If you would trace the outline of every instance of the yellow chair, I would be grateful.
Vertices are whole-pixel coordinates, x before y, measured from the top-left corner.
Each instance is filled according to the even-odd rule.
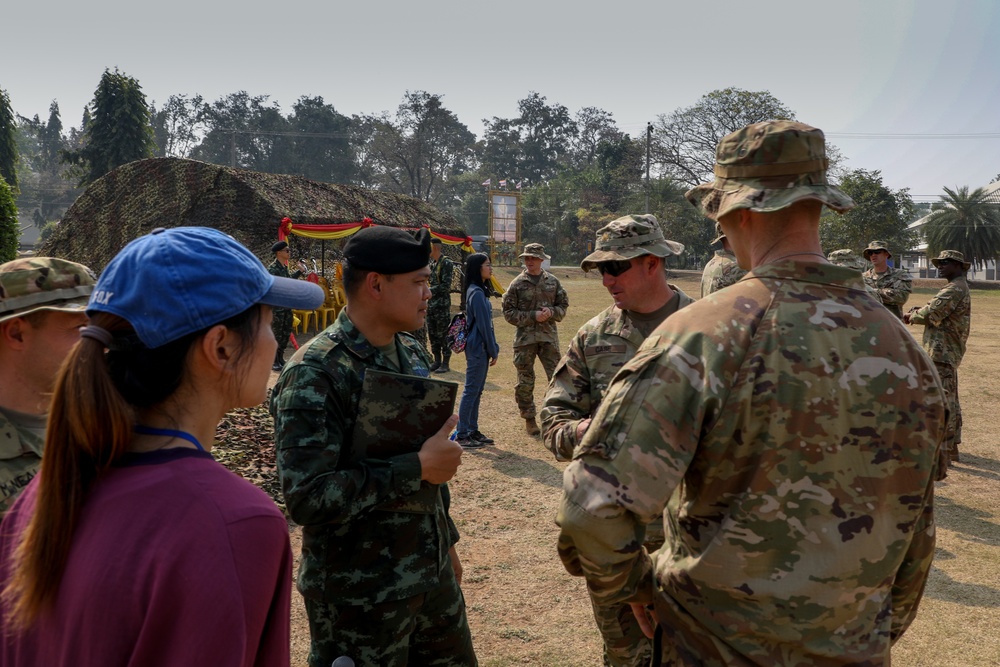
[[[326,296],[324,304],[315,310],[317,326],[320,330],[325,329],[328,325],[331,314],[335,319],[340,309],[335,307],[334,297],[329,284],[325,277],[319,277],[319,284],[323,289]]]
[[[300,333],[308,331],[310,327],[310,321],[315,315],[317,318],[317,325],[318,323],[318,316],[315,310],[293,310],[293,316],[299,320],[299,324],[294,326],[295,333]]]

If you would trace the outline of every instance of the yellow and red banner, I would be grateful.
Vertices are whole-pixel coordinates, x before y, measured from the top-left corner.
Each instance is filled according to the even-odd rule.
[[[354,234],[363,228],[376,225],[371,219],[366,217],[362,221],[338,224],[312,225],[297,225],[290,218],[284,217],[279,225],[278,236],[279,240],[287,240],[288,235],[292,234],[313,239],[328,240],[345,238]],[[427,224],[420,227],[400,228],[410,231],[422,228],[427,228],[432,237],[440,239],[444,245],[459,245],[464,252],[472,252],[472,237],[460,237],[441,234],[430,229]]]

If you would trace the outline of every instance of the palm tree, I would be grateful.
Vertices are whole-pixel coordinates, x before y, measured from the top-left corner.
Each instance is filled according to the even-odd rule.
[[[978,188],[970,192],[966,185],[953,190],[945,187],[942,199],[943,206],[932,212],[923,228],[929,256],[936,256],[941,250],[950,249],[960,251],[975,268],[985,267],[986,263],[1000,256],[1000,204],[988,200],[985,188]]]

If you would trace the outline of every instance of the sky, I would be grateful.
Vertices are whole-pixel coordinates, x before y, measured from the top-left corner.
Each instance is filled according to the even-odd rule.
[[[770,92],[794,112],[798,120],[822,129],[847,159],[846,169],[880,170],[888,188],[908,188],[915,201],[935,201],[945,187],[987,185],[1000,171],[1000,38],[1000,4],[994,0],[766,0],[744,1],[618,0],[614,2],[525,0],[492,3],[450,0],[401,1],[287,0],[277,3],[246,0],[240,3],[184,0],[157,4],[117,0],[9,2],[0,21],[0,88],[9,94],[15,113],[47,119],[50,102],[58,101],[64,127],[77,126],[105,68],[116,68],[138,80],[149,101],[161,105],[171,94],[201,95],[209,102],[241,90],[277,101],[286,113],[300,96],[321,96],[343,114],[394,112],[407,90],[442,94],[445,106],[480,137],[484,119],[516,117],[518,101],[534,91],[574,112],[589,105],[610,111],[623,131],[638,137],[657,116],[693,105],[709,91],[731,87]]]

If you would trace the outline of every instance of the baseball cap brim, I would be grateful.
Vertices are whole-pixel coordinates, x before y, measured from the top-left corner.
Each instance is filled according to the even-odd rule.
[[[301,310],[312,310],[322,305],[325,300],[324,290],[318,285],[308,281],[281,277],[274,277],[274,282],[265,294],[260,298],[259,303],[274,307]]]
[[[580,267],[586,272],[596,268],[597,263],[613,261],[622,261],[645,255],[653,255],[659,257],[666,257],[683,253],[685,246],[675,241],[664,239],[653,244],[639,247],[629,247],[612,250],[596,250],[582,260]]]

